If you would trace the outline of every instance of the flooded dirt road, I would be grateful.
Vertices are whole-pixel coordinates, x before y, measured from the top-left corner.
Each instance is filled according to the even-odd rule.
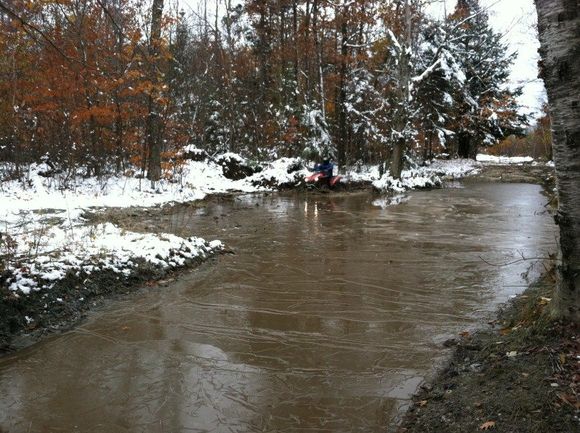
[[[481,322],[498,303],[523,289],[530,262],[519,261],[508,266],[493,266],[487,263],[506,263],[524,257],[545,256],[556,247],[556,229],[544,205],[546,201],[539,186],[518,184],[488,184],[452,189],[413,193],[400,205],[390,206],[368,194],[344,196],[245,196],[211,203],[205,208],[179,211],[163,224],[166,231],[188,230],[207,238],[220,238],[236,251],[181,277],[177,283],[113,303],[73,331],[0,359],[0,432],[388,432],[420,382],[444,354],[441,342]]]

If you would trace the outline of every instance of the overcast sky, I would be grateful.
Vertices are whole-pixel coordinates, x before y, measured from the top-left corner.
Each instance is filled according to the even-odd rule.
[[[534,111],[539,112],[543,103],[546,99],[543,82],[537,78],[537,65],[538,57],[537,50],[539,46],[535,25],[536,21],[536,14],[533,0],[480,0],[481,5],[488,8],[491,23],[495,30],[503,34],[511,52],[516,52],[518,56],[512,68],[511,81],[513,85],[524,85],[524,92],[519,102],[525,107],[524,112]],[[435,2],[431,7],[431,12],[437,16],[443,16],[445,10],[449,13],[455,7],[457,0],[434,0]],[[189,7],[198,9],[203,0],[169,0],[169,4],[179,3],[189,13]],[[208,8],[213,15],[215,8],[215,0],[207,0]],[[219,0],[222,8],[223,8],[223,0]],[[237,4],[235,0],[231,3]]]

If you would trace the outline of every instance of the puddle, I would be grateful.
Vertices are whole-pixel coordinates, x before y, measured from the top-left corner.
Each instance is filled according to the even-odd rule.
[[[541,263],[531,268],[528,260],[497,267],[524,257],[545,256],[556,247],[556,227],[544,207],[545,199],[539,186],[522,184],[485,184],[453,189],[411,193],[407,200],[395,206],[372,205],[376,198],[366,194],[339,196],[247,196],[207,204],[207,208],[192,210],[184,208],[157,223],[163,231],[188,231],[207,238],[224,240],[236,253],[203,265],[174,284],[133,299],[118,302],[94,314],[78,329],[0,359],[0,431],[19,432],[265,432],[321,432],[386,431],[400,413],[412,393],[445,352],[440,343],[486,318],[498,303],[519,292],[541,269]]]

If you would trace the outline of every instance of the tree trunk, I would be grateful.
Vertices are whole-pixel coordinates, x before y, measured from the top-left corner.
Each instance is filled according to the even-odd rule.
[[[124,131],[124,124],[122,114],[122,101],[119,90],[116,87],[113,91],[113,100],[115,107],[115,119],[114,126],[116,149],[116,170],[118,174],[124,166],[125,162]],[[116,75],[121,78],[124,73],[123,57],[124,37],[123,29],[124,25],[122,15],[122,9],[123,5],[121,0],[116,0],[112,6],[112,14],[115,24],[113,28],[116,40],[116,44],[115,57],[113,62]]]
[[[311,32],[314,42],[312,45],[316,51],[317,34],[318,30],[317,26],[318,12],[318,0],[312,0],[311,6],[309,0],[307,0],[306,3],[305,32],[305,45],[306,49],[304,51],[305,56],[304,61],[304,69],[306,72],[306,95],[307,103],[312,104],[313,85],[313,81],[311,77],[315,75],[311,70],[311,59],[312,53],[310,49],[311,45],[310,38]]]
[[[293,35],[292,40],[294,45],[293,58],[294,77],[297,88],[300,89],[299,81],[300,83],[298,68],[299,70],[299,54],[298,21],[298,9],[297,0],[293,0],[292,7],[292,11],[293,15],[292,19]],[[295,102],[299,101],[298,100],[298,92],[295,93]]]
[[[346,163],[347,131],[346,100],[347,62],[348,48],[347,44],[348,42],[347,21],[348,7],[345,0],[342,7],[340,28],[341,32],[341,45],[340,56],[338,104],[339,115],[338,124],[338,135],[337,158],[339,167],[343,167]],[[324,105],[324,100],[321,101]]]
[[[477,153],[477,146],[475,145],[473,140],[469,133],[459,133],[457,139],[457,154],[460,158],[471,159],[476,159]]]
[[[391,155],[390,174],[394,179],[400,179],[403,167],[403,159],[406,146],[405,139],[404,137],[399,137],[393,146],[393,150]]]
[[[541,69],[540,73],[546,85],[552,119],[553,135],[553,154],[555,165],[559,203],[556,221],[560,229],[561,261],[558,271],[558,282],[554,306],[554,311],[558,317],[566,317],[578,322],[580,318],[580,3],[576,0],[536,0],[540,41]]]
[[[153,182],[159,180],[161,176],[161,121],[158,103],[156,102],[159,89],[157,65],[161,35],[161,23],[164,4],[164,0],[153,0],[151,16],[151,32],[149,44],[149,55],[150,77],[152,84],[152,89],[148,99],[148,115],[146,121],[146,143],[148,151],[148,166],[147,177]]]
[[[405,131],[409,120],[410,86],[410,80],[411,68],[410,61],[411,61],[410,52],[412,45],[412,24],[409,0],[405,0],[404,8],[405,30],[405,44],[399,55],[399,80],[401,84],[400,94],[399,96],[401,105],[396,116],[395,123],[399,136],[393,146],[393,151],[391,155],[390,174],[394,179],[400,179],[403,168],[403,162],[407,147],[407,135]]]

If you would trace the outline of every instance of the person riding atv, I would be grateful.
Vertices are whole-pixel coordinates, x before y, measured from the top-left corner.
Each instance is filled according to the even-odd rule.
[[[330,187],[333,187],[340,180],[340,176],[333,176],[333,172],[334,166],[329,159],[324,159],[321,164],[316,164],[311,170],[315,173],[305,179],[307,183],[316,184],[324,184]]]
[[[320,164],[316,164],[313,169],[312,171],[322,173],[325,178],[332,178],[333,174],[334,165],[331,163],[329,159],[324,159],[322,163]]]

